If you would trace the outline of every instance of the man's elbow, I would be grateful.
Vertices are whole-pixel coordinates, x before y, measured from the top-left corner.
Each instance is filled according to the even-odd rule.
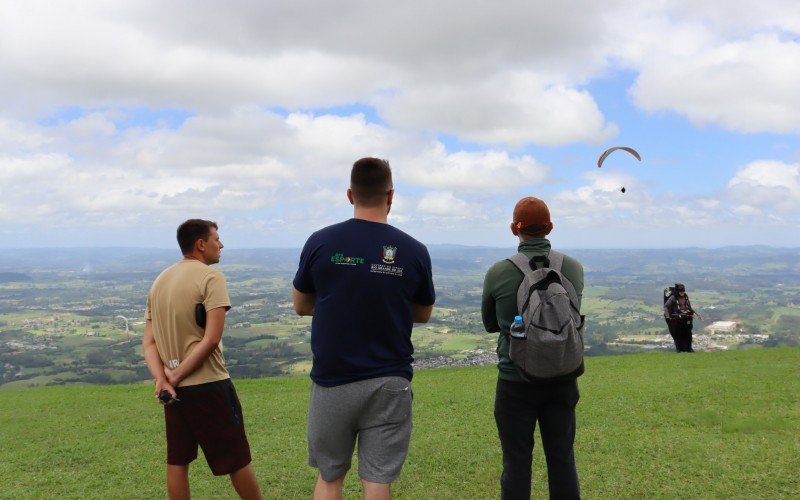
[[[429,315],[423,316],[424,315],[415,316],[414,321],[414,323],[425,324],[423,323],[428,323],[430,319],[430,313]]]
[[[208,347],[212,350],[216,349],[220,344],[222,340],[222,330],[219,333],[215,332],[210,334],[207,330],[203,340]]]
[[[292,290],[292,301],[294,309],[297,315],[302,316],[313,316],[316,300],[316,293],[304,293],[299,291],[293,285]]]
[[[414,323],[427,323],[430,319],[432,313],[433,307],[432,305],[428,306],[420,306],[415,304],[413,308],[413,319]]]
[[[298,316],[312,316],[314,311],[314,307],[303,304],[299,304],[295,303],[293,308]]]

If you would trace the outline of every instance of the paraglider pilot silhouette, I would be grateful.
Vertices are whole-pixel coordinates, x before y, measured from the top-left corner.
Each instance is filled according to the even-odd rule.
[[[701,315],[693,310],[688,294],[686,293],[684,284],[678,283],[673,287],[668,287],[665,291],[665,299],[663,313],[668,326],[669,332],[674,341],[677,352],[694,352],[692,345],[692,340],[693,318],[696,317],[703,319]]]
[[[597,167],[600,168],[602,167],[604,162],[609,155],[613,152],[617,150],[621,150],[625,151],[629,153],[633,156],[639,161],[641,161],[641,157],[639,153],[634,149],[629,147],[621,146],[616,146],[606,149],[598,158],[597,163]],[[624,186],[620,188],[620,192],[624,194],[626,192],[626,188]]]

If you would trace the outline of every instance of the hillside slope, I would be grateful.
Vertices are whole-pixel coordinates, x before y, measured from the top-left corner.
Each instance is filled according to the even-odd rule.
[[[587,359],[587,374],[581,378],[576,455],[584,498],[795,498],[800,490],[797,473],[800,436],[800,348],[681,354],[656,353]],[[149,385],[0,389],[0,498],[161,498],[165,496],[163,423],[159,406],[152,400]],[[415,377],[415,426],[410,453],[401,479],[395,485],[396,498],[497,498],[500,469],[500,451],[492,414],[495,369],[491,367],[420,370]],[[267,498],[309,498],[315,472],[305,464],[305,416],[309,383],[305,376],[238,381],[257,474]],[[195,498],[236,498],[228,480],[211,476],[202,458],[192,467],[192,485]],[[535,498],[546,498],[546,480],[537,436],[534,483]],[[361,498],[354,469],[346,484],[346,498]]]

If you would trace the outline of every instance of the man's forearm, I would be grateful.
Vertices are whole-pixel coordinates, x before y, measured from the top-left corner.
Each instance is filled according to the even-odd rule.
[[[145,332],[142,344],[143,352],[147,368],[155,380],[163,380],[165,377],[164,367],[163,365],[155,343],[152,331],[152,324],[150,320],[146,320]]]
[[[177,397],[174,388],[168,379],[165,369],[162,363],[153,334],[151,320],[146,320],[145,332],[142,343],[143,353],[147,367],[154,379],[155,383],[154,395],[157,396],[164,390],[168,391],[172,397]]]
[[[217,347],[219,343],[205,338],[197,343],[191,353],[180,363],[178,367],[170,371],[169,379],[172,384],[176,385],[198,369],[213,352]]]
[[[195,345],[191,353],[184,359],[180,363],[176,368],[166,371],[169,381],[174,385],[178,384],[201,366],[211,355],[218,346],[221,340],[224,328],[226,308],[222,307],[207,311],[206,325],[203,339]]]
[[[157,380],[165,378],[164,368],[157,350],[154,345],[143,349],[147,367],[153,378]]]

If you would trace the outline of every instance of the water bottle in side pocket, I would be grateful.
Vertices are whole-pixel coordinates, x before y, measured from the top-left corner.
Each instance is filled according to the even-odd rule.
[[[514,338],[522,339],[526,339],[527,335],[522,316],[516,315],[514,320],[510,327],[510,336]]]

